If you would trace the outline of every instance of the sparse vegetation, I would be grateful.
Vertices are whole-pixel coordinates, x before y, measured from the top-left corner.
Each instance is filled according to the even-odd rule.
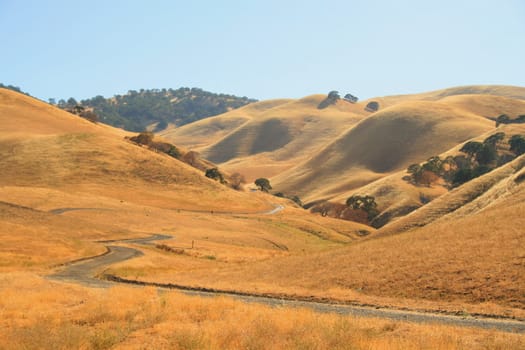
[[[181,158],[181,154],[177,147],[172,144],[166,142],[158,141],[154,141],[155,136],[154,133],[145,131],[146,132],[142,132],[135,136],[129,137],[129,140],[139,145],[143,145],[148,147],[152,150],[158,152],[164,153],[172,157],[177,159]]]
[[[411,164],[406,170],[411,175],[407,178],[415,184],[423,184],[429,186],[437,181],[441,178],[452,187],[456,187],[484,174],[512,160],[514,157],[507,152],[503,143],[506,135],[502,131],[489,136],[482,142],[474,141],[470,141],[464,144],[459,150],[467,156],[450,156],[443,160],[436,156],[431,157],[424,164]],[[525,139],[520,135],[513,135],[509,140],[509,150],[517,156],[525,153]]]
[[[73,107],[69,108],[65,108],[65,110],[73,114],[77,115],[94,123],[98,123],[100,121],[99,116],[95,113],[94,113],[92,109],[88,109],[81,105],[76,104],[76,102],[74,99],[70,99],[73,106]]]

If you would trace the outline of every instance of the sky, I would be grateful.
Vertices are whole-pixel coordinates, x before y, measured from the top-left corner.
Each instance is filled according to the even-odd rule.
[[[78,100],[100,95],[108,97],[135,89],[196,87],[213,92],[234,94],[258,99],[295,98],[337,90],[342,94],[351,93],[362,99],[380,96],[421,92],[462,85],[489,84],[525,86],[525,0],[451,0],[431,1],[411,0],[313,1],[261,0],[173,1],[95,0],[0,0],[0,83],[14,85],[40,99],[73,97]]]

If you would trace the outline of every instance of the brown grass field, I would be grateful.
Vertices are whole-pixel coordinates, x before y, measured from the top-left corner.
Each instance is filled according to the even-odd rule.
[[[251,349],[421,349],[519,349],[525,347],[524,335],[466,328],[321,314],[301,309],[277,308],[242,303],[225,297],[213,298],[191,297],[175,292],[160,292],[155,289],[120,286],[109,289],[96,289],[45,279],[68,261],[104,253],[104,245],[95,241],[147,236],[156,233],[172,235],[172,239],[160,242],[169,247],[128,245],[141,249],[144,255],[100,271],[131,279],[237,291],[377,305],[387,307],[495,315],[525,319],[525,249],[524,222],[525,184],[516,180],[523,172],[520,159],[500,170],[477,179],[484,189],[473,199],[468,196],[477,189],[474,182],[460,191],[442,194],[439,188],[427,189],[437,197],[431,204],[378,231],[365,225],[313,215],[295,206],[291,201],[264,194],[235,191],[204,177],[202,173],[172,158],[158,154],[124,140],[125,132],[86,121],[24,95],[0,89],[0,238],[0,349],[106,349],[110,348]],[[263,123],[274,118],[274,112],[319,103],[316,96],[297,101],[281,100],[244,108],[260,109],[261,118],[247,118],[246,123]],[[462,125],[478,129],[480,135],[493,124],[477,116],[462,115],[434,123],[431,132],[439,134]],[[375,176],[386,184],[402,187],[395,164],[392,171]],[[416,227],[423,220],[409,219],[423,210],[433,210],[436,219],[431,225]],[[444,216],[439,203],[444,196],[461,203],[460,208]],[[354,126],[374,129],[383,123],[378,113]],[[262,213],[281,203],[287,208],[273,216]],[[342,119],[347,107],[341,104],[333,120]],[[299,117],[286,124],[291,135],[301,129],[290,127]],[[429,101],[410,104],[423,110]],[[78,209],[56,214],[52,210],[61,208]],[[413,228],[399,234],[398,224]],[[356,112],[350,124],[365,117]],[[369,163],[361,174],[373,173]],[[275,158],[284,161],[288,149]],[[278,162],[269,165],[282,172]],[[319,138],[330,139],[327,133]],[[348,185],[340,183],[341,191]]]
[[[525,344],[523,335],[437,325],[421,325],[377,319],[361,319],[328,314],[321,314],[301,309],[273,308],[245,303],[222,297],[211,298],[191,297],[175,292],[159,292],[152,288],[115,287],[110,289],[91,289],[48,281],[28,273],[19,272],[0,275],[0,348],[7,349],[228,349],[500,349],[521,349]]]

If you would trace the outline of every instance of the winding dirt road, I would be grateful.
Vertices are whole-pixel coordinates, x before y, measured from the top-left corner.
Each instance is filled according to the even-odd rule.
[[[173,284],[162,284],[123,279],[116,276],[106,275],[104,280],[96,277],[102,275],[105,268],[113,264],[143,255],[141,251],[137,249],[115,245],[119,243],[127,243],[148,245],[155,241],[172,238],[171,236],[157,234],[143,238],[100,242],[106,244],[107,252],[101,255],[67,264],[64,269],[48,277],[54,280],[74,282],[89,287],[109,287],[119,283],[124,283],[139,286],[153,286],[164,289],[174,289],[190,295],[203,296],[216,296],[220,295],[227,296],[246,302],[265,304],[275,307],[297,307],[308,308],[320,312],[325,312],[364,317],[371,317],[384,318],[399,321],[406,321],[420,323],[431,323],[499,330],[504,332],[525,333],[525,322],[512,319],[447,315],[428,312],[420,312],[382,308],[378,306],[343,305],[304,300],[299,300],[293,297],[260,295],[238,292],[201,288],[194,288]]]

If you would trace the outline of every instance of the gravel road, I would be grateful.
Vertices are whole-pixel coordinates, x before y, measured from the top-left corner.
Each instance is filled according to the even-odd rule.
[[[149,237],[116,241],[105,241],[100,243],[112,243],[106,246],[108,251],[101,255],[68,264],[60,271],[47,277],[54,280],[74,282],[85,286],[103,288],[113,286],[119,283],[124,283],[139,286],[153,286],[163,289],[174,289],[190,295],[213,297],[221,295],[231,297],[245,302],[269,305],[275,307],[285,307],[308,308],[320,312],[334,313],[362,317],[373,317],[390,319],[396,321],[404,321],[431,324],[443,324],[455,326],[472,327],[487,329],[493,329],[506,332],[525,333],[525,322],[519,320],[496,318],[447,315],[429,312],[420,312],[391,309],[380,307],[345,305],[302,300],[284,297],[271,297],[238,292],[226,291],[202,288],[193,288],[172,284],[151,283],[124,279],[114,276],[108,275],[105,280],[97,278],[110,265],[143,255],[141,251],[137,249],[115,245],[119,243],[150,244],[154,241],[173,238],[171,236],[156,234]]]

